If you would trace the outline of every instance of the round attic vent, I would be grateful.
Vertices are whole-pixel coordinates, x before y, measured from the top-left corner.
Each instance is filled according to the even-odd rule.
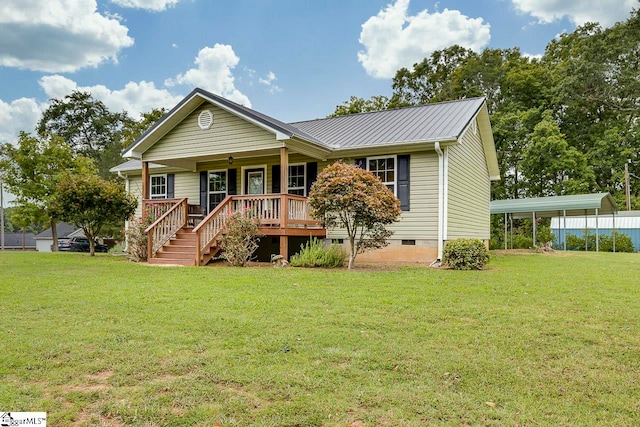
[[[213,113],[209,110],[204,110],[199,114],[198,119],[198,123],[199,127],[203,130],[209,129],[212,126],[213,122]]]

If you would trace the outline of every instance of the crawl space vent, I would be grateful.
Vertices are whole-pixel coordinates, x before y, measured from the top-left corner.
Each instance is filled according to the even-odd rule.
[[[209,129],[212,126],[213,122],[213,113],[209,110],[204,110],[199,114],[198,119],[198,123],[199,127],[203,130]]]

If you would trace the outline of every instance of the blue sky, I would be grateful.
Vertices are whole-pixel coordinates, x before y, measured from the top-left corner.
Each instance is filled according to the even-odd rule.
[[[637,0],[455,0],[434,2],[429,0],[230,0],[1,0],[0,5],[0,141],[15,141],[19,130],[31,131],[50,98],[61,98],[75,89],[89,90],[113,111],[126,110],[134,117],[154,107],[170,108],[195,87],[199,86],[286,122],[323,117],[352,95],[363,97],[391,93],[391,78],[398,67],[409,67],[435,50],[457,43],[478,51],[486,47],[508,48],[518,46],[526,54],[539,55],[554,36],[587,21],[598,21],[605,27],[627,18],[632,8],[640,5]]]

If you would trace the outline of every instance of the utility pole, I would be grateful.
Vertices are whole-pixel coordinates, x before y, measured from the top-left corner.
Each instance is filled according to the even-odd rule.
[[[630,195],[630,179],[628,165],[630,161],[629,159],[625,164],[625,186],[626,206],[626,210],[629,211],[631,210]]]

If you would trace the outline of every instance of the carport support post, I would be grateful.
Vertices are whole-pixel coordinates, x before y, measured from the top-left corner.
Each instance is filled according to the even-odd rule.
[[[566,235],[566,210],[563,210],[563,250],[565,251],[567,250],[566,245],[567,236]]]
[[[585,231],[584,235],[585,241],[585,252],[589,251],[588,250],[588,235],[589,237],[588,228],[588,218],[586,210],[585,212]]]
[[[616,235],[615,216],[615,211],[613,211],[612,214],[612,234],[613,250],[614,254],[616,251]]]
[[[507,213],[505,213],[504,216],[504,240],[505,250],[507,250],[508,249],[507,244]]]
[[[513,213],[511,213],[509,217],[510,219],[510,246],[512,250],[513,248]]]
[[[536,219],[535,210],[533,213],[532,211],[533,229],[533,243],[534,247],[537,247],[537,243],[536,245],[537,239],[537,232]]]
[[[596,252],[599,252],[599,236],[598,217],[598,208],[596,208],[595,211],[595,216],[596,234]]]

